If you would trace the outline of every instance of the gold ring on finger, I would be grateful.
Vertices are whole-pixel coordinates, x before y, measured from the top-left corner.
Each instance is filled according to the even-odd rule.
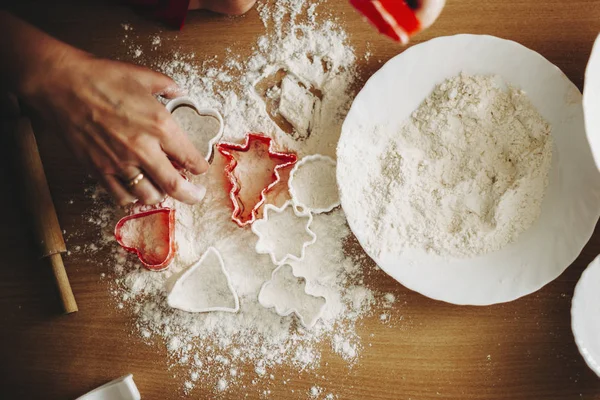
[[[140,173],[133,178],[128,181],[127,183],[127,187],[131,188],[135,186],[141,182],[145,177],[143,173],[140,172]]]

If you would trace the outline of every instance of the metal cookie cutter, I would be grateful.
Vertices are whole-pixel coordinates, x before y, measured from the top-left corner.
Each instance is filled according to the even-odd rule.
[[[299,277],[294,274],[292,266],[285,264],[278,267],[272,272],[271,279],[263,284],[259,293],[258,298],[259,304],[266,308],[274,308],[277,314],[283,317],[289,316],[290,314],[295,313],[299,319],[300,323],[306,328],[311,329],[321,316],[326,302],[326,298],[314,296],[306,292],[306,281],[303,277]]]
[[[158,208],[126,216],[120,219],[116,224],[114,234],[117,241],[126,251],[136,254],[146,269],[153,271],[160,271],[164,270],[168,267],[175,255],[176,251],[176,247],[174,238],[175,234],[175,210],[168,208]],[[124,228],[126,224],[130,221],[141,219],[147,219],[153,216],[159,216],[160,218],[153,222],[151,226],[137,232],[137,237],[131,238],[125,235]],[[149,243],[138,242],[151,236],[151,234],[158,232],[164,235]]]
[[[295,207],[301,211],[310,212],[314,214],[326,213],[341,205],[337,188],[336,175],[336,163],[332,158],[318,154],[303,157],[294,167],[290,173],[288,184],[290,194]]]
[[[221,255],[216,248],[210,247],[197,262],[187,269],[177,280],[168,294],[167,302],[170,307],[179,309],[183,311],[197,313],[219,311],[235,313],[239,310],[239,298],[233,287],[230,277],[226,269]],[[211,279],[207,280],[210,275]]]
[[[255,248],[257,253],[262,254],[269,254],[273,263],[280,266],[289,260],[301,261],[304,257],[306,247],[316,242],[317,236],[310,228],[313,218],[311,213],[301,212],[294,207],[290,201],[287,201],[280,209],[270,204],[265,206],[263,218],[254,223],[251,228],[254,233],[259,237]],[[287,217],[288,221],[272,221],[278,217],[269,219],[271,211],[281,217]],[[296,224],[301,227],[294,229],[293,224]],[[284,244],[289,244],[288,248],[283,247]]]
[[[230,196],[233,206],[232,220],[242,227],[252,223],[256,220],[258,209],[262,206],[266,199],[267,192],[273,188],[281,179],[279,171],[284,168],[295,164],[297,160],[297,154],[277,152],[273,150],[272,138],[260,134],[252,133],[248,133],[244,144],[237,144],[222,142],[217,145],[217,150],[229,161],[225,169],[226,176],[230,184]],[[235,169],[238,164],[234,154],[236,152],[247,152],[254,141],[262,142],[268,146],[268,157],[282,162],[275,166],[273,171],[271,183],[262,189],[259,200],[252,207],[250,216],[245,218],[241,215],[249,205],[243,202],[239,195],[242,185],[234,174]]]
[[[196,101],[190,97],[180,97],[169,101],[165,106],[168,111],[173,114],[174,111],[180,107],[188,107],[194,109],[199,117],[206,116],[214,117],[218,121],[219,125],[218,133],[206,140],[208,138],[203,138],[206,146],[204,149],[197,149],[202,152],[206,160],[210,161],[213,155],[213,149],[223,135],[224,127],[224,120],[220,113],[216,109],[203,108],[199,107]],[[190,135],[189,131],[187,135]]]

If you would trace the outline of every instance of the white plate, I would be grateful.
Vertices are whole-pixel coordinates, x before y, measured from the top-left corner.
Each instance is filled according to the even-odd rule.
[[[432,298],[456,304],[486,305],[510,301],[536,291],[557,277],[575,260],[590,237],[600,214],[600,177],[585,136],[580,92],[559,69],[539,54],[517,43],[490,36],[468,35],[438,38],[410,48],[391,60],[372,76],[355,100],[344,123],[338,149],[337,177],[342,205],[352,230],[362,245],[366,244],[365,229],[369,210],[362,209],[352,199],[363,191],[361,187],[368,184],[364,166],[375,161],[380,154],[380,136],[374,133],[373,125],[399,126],[433,89],[435,85],[462,72],[469,74],[498,74],[507,82],[523,89],[544,118],[551,123],[554,142],[552,166],[539,220],[514,243],[497,252],[467,259],[449,259],[408,249],[402,253],[382,253],[378,256],[365,249],[383,270],[407,287]],[[364,156],[360,160],[351,157],[359,148]]]
[[[576,287],[572,301],[571,313],[572,319],[572,330],[579,350],[589,367],[600,377],[600,255],[587,268],[582,275]]]
[[[596,164],[600,170],[600,36],[598,36],[595,41],[585,73],[585,79],[583,101],[584,114],[587,137],[591,147]]]

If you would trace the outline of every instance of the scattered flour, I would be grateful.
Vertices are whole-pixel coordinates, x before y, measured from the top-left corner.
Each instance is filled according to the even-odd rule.
[[[319,240],[308,247],[303,261],[288,260],[295,274],[304,278],[307,292],[326,301],[319,320],[311,330],[304,329],[295,316],[284,317],[258,304],[258,293],[275,268],[268,255],[255,252],[256,236],[248,229],[241,229],[231,221],[231,203],[225,187],[224,158],[217,152],[208,173],[191,179],[207,187],[206,197],[201,204],[193,206],[167,201],[165,205],[175,207],[177,221],[175,235],[178,251],[170,268],[162,272],[151,272],[139,267],[137,259],[111,242],[111,220],[118,220],[117,210],[103,209],[89,215],[90,222],[104,229],[100,242],[112,249],[113,264],[105,279],[112,282],[110,293],[132,314],[140,337],[150,344],[161,338],[169,354],[169,366],[176,367],[185,393],[190,395],[198,384],[217,395],[241,386],[246,394],[254,387],[258,396],[269,397],[272,391],[264,386],[271,385],[279,366],[284,365],[300,373],[309,374],[320,366],[323,343],[329,343],[332,350],[351,365],[358,360],[361,344],[355,326],[362,317],[371,313],[377,296],[363,283],[364,256],[349,253],[347,243],[351,236],[341,209],[314,216],[311,226]],[[268,32],[259,39],[250,59],[242,59],[231,50],[224,61],[209,57],[199,62],[194,54],[174,53],[166,62],[154,59],[150,50],[143,61],[156,63],[149,65],[173,77],[202,107],[217,108],[226,120],[223,140],[240,143],[248,132],[263,132],[274,139],[277,150],[297,152],[299,157],[320,153],[334,158],[343,120],[351,103],[356,75],[354,49],[348,45],[346,33],[332,21],[316,21],[327,15],[327,9],[316,12],[319,2],[309,4],[304,0],[261,2],[258,9]],[[196,262],[211,245],[220,252],[239,298],[239,313],[188,313],[169,307],[166,300],[168,283]],[[256,84],[282,69],[301,78],[320,91],[320,108],[312,116],[311,134],[301,140],[280,129],[266,110],[266,99],[255,91]],[[274,189],[268,201],[283,204],[289,197],[285,183]],[[142,55],[142,48],[128,38],[134,59]],[[271,96],[280,96],[280,81],[270,87]]]
[[[281,86],[281,91],[279,107],[279,113],[295,128],[298,138],[306,139],[310,134],[310,130],[312,129],[314,112],[318,112],[319,99],[309,92],[307,88],[301,85],[301,83],[288,74],[283,80]]]
[[[412,114],[407,122],[396,132],[382,133],[387,150],[368,171],[370,177],[357,201],[358,206],[370,211],[366,224],[369,240],[365,246],[375,254],[382,252],[400,253],[403,248],[421,249],[445,256],[468,257],[495,251],[512,242],[538,219],[548,177],[552,155],[551,129],[523,92],[513,87],[503,90],[494,76],[471,76],[463,74],[447,80],[439,85]]]

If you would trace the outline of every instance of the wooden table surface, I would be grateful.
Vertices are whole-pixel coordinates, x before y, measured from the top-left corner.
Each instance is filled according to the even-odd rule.
[[[305,398],[310,386],[322,384],[343,399],[600,399],[600,380],[588,369],[576,349],[570,327],[570,302],[575,285],[586,265],[600,252],[600,234],[598,230],[576,262],[558,279],[536,293],[510,303],[486,307],[460,307],[430,300],[401,286],[379,270],[374,270],[368,283],[372,287],[394,293],[399,300],[391,316],[399,322],[390,327],[381,323],[376,315],[361,322],[358,331],[364,338],[375,332],[359,363],[350,369],[324,346],[323,383],[300,374],[285,387],[270,385],[272,399],[291,399],[290,387]],[[125,312],[116,312],[106,284],[98,276],[110,268],[102,263],[106,253],[91,258],[80,252],[64,259],[80,309],[79,313],[62,316],[50,272],[36,257],[21,207],[15,175],[10,163],[11,149],[2,134],[4,155],[0,175],[2,220],[0,231],[0,251],[3,255],[0,276],[0,397],[4,399],[70,399],[118,376],[132,372],[144,399],[182,399],[182,383],[167,369],[165,345],[146,346],[131,331],[132,318]],[[255,10],[242,17],[230,18],[202,12],[191,13],[184,32],[173,32],[115,2],[44,2],[24,1],[12,6],[16,13],[63,40],[101,56],[127,58],[121,23],[129,22],[140,37],[160,32],[183,51],[223,58],[225,48],[249,48],[264,30]],[[439,21],[413,43],[439,36],[462,33],[490,34],[514,40],[535,50],[560,67],[581,89],[587,60],[594,38],[600,30],[600,2],[589,0],[504,1],[482,0],[450,0]],[[38,139],[57,211],[71,248],[92,242],[98,233],[82,222],[92,203],[83,193],[90,180],[55,137],[43,134]],[[339,15],[360,55],[370,42],[371,61],[360,61],[363,78],[367,78],[384,62],[403,49],[381,37],[359,18],[344,0],[331,0],[326,6]],[[213,398],[212,393],[203,387],[193,391],[193,398]],[[240,390],[226,393],[222,398],[239,399],[244,393]],[[248,398],[258,397],[254,390]]]

